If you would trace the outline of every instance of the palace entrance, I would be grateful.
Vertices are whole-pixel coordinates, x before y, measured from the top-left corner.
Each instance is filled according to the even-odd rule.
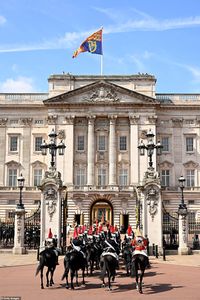
[[[98,200],[97,202],[93,203],[93,204],[90,211],[90,223],[91,225],[95,223],[98,219],[98,222],[105,222],[111,224],[109,225],[113,225],[113,208],[110,202],[106,200]]]

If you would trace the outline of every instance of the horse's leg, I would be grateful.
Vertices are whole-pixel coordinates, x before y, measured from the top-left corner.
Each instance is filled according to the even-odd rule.
[[[51,268],[51,273],[50,282],[50,286],[52,286],[54,284],[53,277],[55,269],[56,268]]]
[[[85,268],[83,268],[82,271],[82,284],[85,285]]]
[[[49,273],[50,271],[49,266],[46,273],[46,287],[49,287]]]
[[[76,277],[76,285],[79,286],[78,279],[78,270],[75,271]]]
[[[41,289],[44,289],[43,280],[43,266],[40,271],[41,287]]]
[[[90,275],[92,275],[94,267],[94,260],[92,258],[90,266]]]
[[[69,287],[68,278],[69,268],[67,268],[66,273],[66,289],[70,288]]]
[[[112,289],[111,286],[111,273],[108,269],[107,271],[108,275],[108,290],[110,291]]]
[[[139,290],[138,281],[138,268],[139,267],[135,266],[135,275],[136,285],[136,289]]]
[[[73,280],[75,271],[74,273],[74,270],[71,269],[70,271],[71,279],[71,289],[74,289]]]
[[[139,293],[143,294],[141,293],[143,293],[142,288],[142,282],[144,274],[144,269],[141,270],[140,278],[139,289]]]

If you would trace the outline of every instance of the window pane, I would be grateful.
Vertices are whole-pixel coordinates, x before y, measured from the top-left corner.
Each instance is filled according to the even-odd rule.
[[[17,151],[18,150],[17,147],[18,137],[17,136],[14,136],[10,137],[10,151]]]
[[[34,186],[37,186],[41,184],[42,176],[42,169],[34,169]]]
[[[8,172],[8,185],[12,187],[17,186],[17,169],[9,169]]]
[[[189,187],[193,187],[195,184],[195,171],[193,170],[187,170],[186,173],[186,186]]]
[[[86,181],[85,172],[85,168],[79,168],[78,170],[77,168],[76,175],[76,185],[79,186],[84,186]]]
[[[169,185],[170,181],[170,170],[162,170],[161,173],[161,185],[164,186],[169,186],[170,184]]]
[[[106,169],[102,168],[101,167],[98,171],[98,185],[101,186],[105,186],[106,184]]]
[[[168,137],[164,137],[163,136],[162,141],[161,143],[163,147],[162,151],[165,152],[165,151],[168,152],[169,150],[169,138]]]
[[[42,137],[36,137],[35,140],[35,151],[41,151],[40,145],[41,146],[43,140]]]
[[[127,137],[125,136],[120,136],[120,150],[127,150]]]
[[[83,151],[84,149],[84,136],[78,136],[78,141],[77,150],[79,151]]]
[[[193,137],[187,137],[186,140],[186,151],[188,152],[189,151],[193,151]]]
[[[126,169],[120,169],[119,174],[119,185],[122,186],[127,186],[128,184],[128,170]]]
[[[100,151],[105,151],[106,149],[105,136],[102,136],[102,135],[97,138],[99,138],[98,149]]]

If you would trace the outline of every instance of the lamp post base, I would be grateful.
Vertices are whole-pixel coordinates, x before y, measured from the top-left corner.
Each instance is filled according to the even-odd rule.
[[[13,247],[12,251],[14,255],[15,254],[20,254],[18,255],[26,254],[26,250],[25,247]]]
[[[178,255],[189,255],[190,253],[190,248],[188,247],[179,247],[178,250]]]

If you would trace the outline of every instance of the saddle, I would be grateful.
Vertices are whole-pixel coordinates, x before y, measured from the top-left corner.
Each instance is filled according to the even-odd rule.
[[[146,250],[134,250],[133,255],[133,257],[138,254],[143,255],[147,257],[148,257]]]

